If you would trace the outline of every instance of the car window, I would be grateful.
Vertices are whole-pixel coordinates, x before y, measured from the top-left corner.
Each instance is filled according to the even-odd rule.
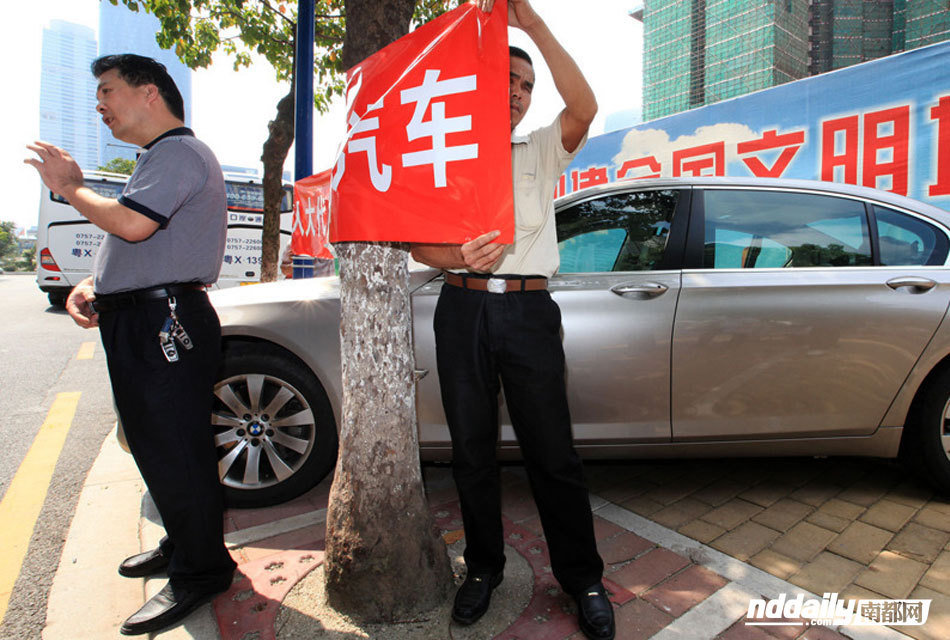
[[[679,196],[678,190],[651,190],[608,195],[579,203],[557,213],[558,246],[561,260],[560,273],[574,273],[653,270],[661,262],[669,235],[671,221]]]
[[[877,226],[880,251],[880,261],[882,265],[943,265],[946,261],[948,250],[948,241],[946,235],[938,228],[920,219],[880,206],[875,205],[874,210]]]
[[[711,190],[704,191],[705,229],[703,262],[705,268],[777,268],[831,266],[855,266],[872,264],[869,230],[863,202],[830,196],[761,190]]]

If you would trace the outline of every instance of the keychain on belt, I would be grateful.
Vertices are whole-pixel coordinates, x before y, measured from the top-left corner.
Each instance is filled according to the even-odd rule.
[[[178,319],[176,312],[177,304],[175,297],[169,297],[168,302],[170,313],[168,318],[166,318],[158,335],[160,345],[167,361],[170,362],[175,362],[179,360],[179,355],[175,343],[176,339],[184,349],[189,350],[194,346],[192,341]]]

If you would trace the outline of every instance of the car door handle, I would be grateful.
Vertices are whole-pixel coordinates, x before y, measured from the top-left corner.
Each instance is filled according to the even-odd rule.
[[[936,286],[936,282],[927,278],[912,276],[905,276],[892,279],[886,282],[887,286],[895,290],[904,287],[910,287],[920,292],[928,291]]]
[[[649,297],[659,296],[667,291],[669,287],[663,284],[654,282],[650,282],[637,285],[617,285],[611,288],[611,291],[616,294],[622,296],[626,294],[637,294]]]

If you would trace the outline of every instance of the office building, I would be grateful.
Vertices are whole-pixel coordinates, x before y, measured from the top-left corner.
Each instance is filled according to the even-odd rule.
[[[40,94],[40,139],[67,149],[84,170],[95,170],[98,165],[98,135],[95,93],[96,83],[90,72],[90,65],[96,56],[96,41],[94,31],[87,27],[59,20],[54,20],[43,30],[42,41]]]

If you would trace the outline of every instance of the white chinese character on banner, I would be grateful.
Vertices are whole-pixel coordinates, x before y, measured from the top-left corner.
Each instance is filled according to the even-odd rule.
[[[478,158],[478,144],[446,146],[446,134],[472,131],[472,115],[445,118],[445,102],[432,102],[432,111],[431,120],[422,121],[431,102],[435,98],[472,91],[476,89],[476,75],[465,76],[439,81],[440,70],[429,69],[425,73],[423,83],[419,86],[401,91],[401,104],[416,103],[412,118],[406,129],[410,141],[425,137],[432,137],[432,149],[402,154],[403,167],[407,167],[432,164],[435,188],[447,187],[446,164],[452,161]]]
[[[366,152],[371,182],[376,191],[385,192],[390,188],[392,175],[391,167],[385,164],[377,165],[376,148],[376,136],[371,136],[355,139],[351,139],[356,135],[379,129],[379,117],[367,118],[366,114],[383,108],[383,99],[369,105],[363,117],[351,112],[344,150],[342,148],[333,174],[331,188],[336,189],[345,172],[346,153]],[[348,103],[353,103],[362,83],[362,72],[357,69],[357,81],[355,86],[347,93]]]

